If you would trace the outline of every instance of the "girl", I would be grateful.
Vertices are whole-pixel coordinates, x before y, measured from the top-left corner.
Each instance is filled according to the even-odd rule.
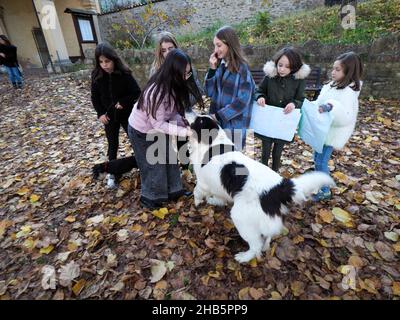
[[[171,157],[175,156],[169,136],[187,137],[191,135],[191,131],[185,118],[185,107],[189,102],[189,94],[193,95],[202,107],[203,103],[199,90],[193,90],[187,81],[190,76],[190,61],[187,55],[178,49],[174,49],[167,56],[164,62],[150,79],[129,118],[129,137],[135,152],[137,163],[140,170],[141,182],[141,196],[140,201],[142,206],[152,209],[162,206],[163,202],[177,199],[183,195],[189,195],[182,186],[179,167],[176,160],[172,161]],[[158,151],[159,161],[153,161],[154,150]],[[155,149],[153,145],[154,138],[158,139],[157,146],[162,148]]]
[[[140,96],[141,91],[129,68],[125,65],[111,46],[103,43],[97,46],[95,52],[95,58],[96,64],[92,74],[91,95],[92,103],[97,113],[98,119],[104,126],[108,144],[108,159],[112,160],[117,158],[117,153],[119,145],[119,135],[120,125],[127,133],[128,127],[128,118],[132,110],[134,104]],[[116,179],[114,175],[108,174],[107,185],[110,189],[115,187]]]
[[[268,61],[264,66],[264,71],[266,75],[256,92],[256,97],[257,103],[261,106],[270,105],[282,108],[285,115],[291,112],[296,108],[301,108],[304,100],[305,78],[310,74],[310,67],[302,62],[301,55],[293,47],[285,47],[275,54],[272,61]],[[277,172],[281,163],[281,157],[284,146],[288,141],[256,134],[256,136],[262,140],[262,163],[268,166],[268,162],[272,147],[272,169]]]
[[[155,58],[152,64],[150,71],[150,77],[159,69],[164,62],[166,57],[168,53],[174,49],[178,49],[179,47],[178,43],[175,37],[171,33],[164,31],[159,35],[155,51]],[[191,70],[191,74],[187,82],[191,87],[192,85],[194,90],[199,90],[201,94],[204,94],[204,91],[197,77],[197,73],[192,64],[190,64]],[[190,97],[190,101],[189,105],[185,108],[186,113],[192,112],[192,108],[196,102],[196,98],[191,95]]]
[[[341,55],[337,58],[333,65],[333,69],[331,73],[332,81],[327,84],[323,87],[319,96],[315,103],[319,108],[319,112],[331,112],[333,115],[333,121],[329,130],[323,149],[322,153],[314,153],[315,170],[324,172],[329,174],[328,162],[331,156],[333,149],[342,149],[349,139],[354,130],[356,122],[359,107],[358,100],[362,84],[361,79],[363,68],[361,61],[358,55],[353,52],[349,52]],[[328,186],[324,186],[314,197],[315,201],[327,200],[331,198],[331,192]]]
[[[239,151],[244,147],[246,135],[246,129],[249,126],[255,86],[255,84],[241,49],[238,36],[233,28],[226,26],[218,30],[214,38],[214,51],[211,55],[209,61],[210,67],[206,76],[205,85],[206,93],[211,99],[210,114],[216,117],[223,129],[229,129],[236,147]]]
[[[19,66],[17,58],[17,47],[11,44],[7,37],[4,35],[0,35],[0,54],[1,62],[6,68],[10,81],[15,89],[22,89],[23,85],[22,75],[19,69]]]

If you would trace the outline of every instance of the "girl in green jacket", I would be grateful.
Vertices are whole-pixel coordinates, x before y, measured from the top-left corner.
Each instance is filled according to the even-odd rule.
[[[304,99],[305,79],[309,74],[311,70],[309,66],[303,63],[300,53],[292,47],[285,47],[276,53],[272,61],[268,61],[264,66],[263,70],[266,75],[256,91],[256,101],[261,106],[269,105],[282,108],[285,115],[291,112],[296,108],[301,108]],[[256,136],[262,140],[262,163],[268,166],[268,162],[272,148],[272,169],[277,172],[280,166],[282,153],[284,146],[288,141],[256,134]]]

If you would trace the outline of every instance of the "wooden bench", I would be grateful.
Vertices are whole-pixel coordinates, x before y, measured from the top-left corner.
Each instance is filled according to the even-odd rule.
[[[316,68],[312,68],[312,69],[309,75],[305,80],[306,80],[306,86],[305,91],[306,95],[309,99],[310,100],[316,100],[322,88],[321,81],[321,68],[317,67]],[[251,70],[250,70],[254,80],[257,86],[261,83],[264,78],[265,75],[263,70],[261,69],[253,69]]]

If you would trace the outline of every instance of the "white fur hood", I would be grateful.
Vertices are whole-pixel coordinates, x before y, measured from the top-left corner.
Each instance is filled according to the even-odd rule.
[[[270,61],[266,62],[263,68],[264,74],[270,78],[277,76],[277,68],[274,61]],[[311,69],[308,64],[303,64],[301,68],[295,73],[294,74],[295,79],[304,79],[310,74],[311,70]]]

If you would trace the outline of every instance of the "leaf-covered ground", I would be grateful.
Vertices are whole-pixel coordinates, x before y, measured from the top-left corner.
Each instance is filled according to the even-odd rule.
[[[399,101],[374,100],[362,101],[357,129],[343,152],[335,152],[330,165],[337,184],[332,201],[320,204],[308,203],[303,207],[292,207],[285,223],[287,230],[272,242],[272,249],[260,259],[240,266],[233,258],[236,252],[248,249],[229,220],[229,210],[205,205],[195,209],[192,198],[184,198],[156,212],[141,209],[138,204],[140,181],[136,170],[127,174],[117,190],[106,190],[104,180],[93,181],[91,175],[92,164],[105,160],[105,136],[90,103],[89,82],[65,78],[33,80],[21,91],[11,91],[3,82],[0,89],[0,299],[307,299],[398,299],[400,292],[399,236],[400,232],[399,177],[400,152],[399,147]],[[285,150],[281,174],[288,176],[296,175],[313,168],[311,149],[298,141]],[[131,154],[131,148],[125,134],[121,134],[120,156]],[[249,154],[259,157],[259,143],[249,141]],[[182,176],[188,188],[193,188],[195,180],[186,170]]]

